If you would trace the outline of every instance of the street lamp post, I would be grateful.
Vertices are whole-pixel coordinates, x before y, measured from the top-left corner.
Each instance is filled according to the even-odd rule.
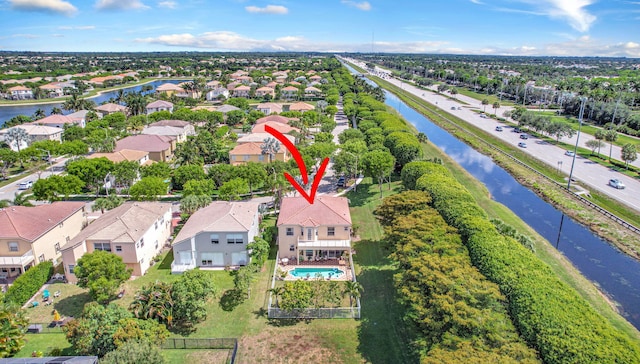
[[[577,133],[576,142],[574,149],[574,152],[571,167],[568,181],[567,188],[570,191],[571,182],[577,151],[583,120],[583,116],[586,102],[587,98],[583,97],[581,101],[581,104],[579,114],[579,128]]]

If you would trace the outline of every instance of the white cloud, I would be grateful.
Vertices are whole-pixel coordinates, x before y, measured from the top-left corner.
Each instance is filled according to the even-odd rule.
[[[481,1],[477,0],[470,0],[472,3],[480,5],[484,5],[485,4]]]
[[[595,2],[595,0],[516,0],[516,1],[530,5],[536,9],[535,11],[515,9],[500,8],[496,10],[528,13],[538,15],[542,15],[567,21],[572,28],[581,32],[587,32],[597,18],[586,10],[587,7]]]
[[[73,15],[77,13],[78,9],[70,3],[66,1],[60,0],[9,0],[11,7],[18,10],[57,13],[69,16]]]
[[[266,7],[262,8],[254,6],[249,6],[245,7],[246,11],[251,13],[272,14],[286,14],[288,13],[288,9],[286,7],[277,5],[267,5]]]
[[[100,10],[120,10],[143,9],[149,9],[150,7],[144,4],[139,0],[98,0],[95,5],[96,8]]]
[[[159,5],[157,6],[171,9],[175,9],[177,7],[177,3],[174,1],[162,1],[157,4]]]
[[[342,0],[341,2],[344,4],[357,8],[364,11],[368,11],[371,10],[371,6],[369,2],[365,1],[359,2],[348,0]]]

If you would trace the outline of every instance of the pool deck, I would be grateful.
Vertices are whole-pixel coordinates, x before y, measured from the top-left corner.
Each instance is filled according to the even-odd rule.
[[[349,281],[353,280],[352,272],[349,266],[329,265],[316,266],[319,268],[338,269],[346,273],[338,277],[333,277],[330,279],[325,279],[325,281]],[[307,265],[285,265],[279,264],[278,267],[282,270],[288,273],[284,279],[286,281],[293,281],[301,279],[313,281],[318,279],[315,277],[308,277],[310,278],[302,277],[296,277],[292,276],[289,272],[296,268],[313,268]]]

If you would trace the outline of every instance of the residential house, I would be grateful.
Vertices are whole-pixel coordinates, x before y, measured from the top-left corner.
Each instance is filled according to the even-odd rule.
[[[306,112],[307,111],[311,111],[315,109],[316,108],[312,105],[302,102],[296,102],[298,103],[291,104],[289,107],[289,111],[298,111],[302,113]]]
[[[61,256],[60,248],[78,234],[79,234],[85,223],[85,202],[54,202],[50,204],[45,204],[32,207],[18,206],[12,206],[0,209],[0,279],[17,277],[30,267],[48,260],[58,262]]]
[[[155,101],[150,103],[146,105],[146,114],[148,115],[152,113],[162,111],[166,111],[173,112],[174,107],[173,103],[167,101],[161,100],[157,100]]]
[[[322,77],[318,75],[314,75],[310,77],[309,76],[309,80],[313,82],[321,82],[319,81],[323,78]]]
[[[121,257],[128,268],[132,268],[132,276],[142,276],[153,263],[153,258],[160,253],[163,247],[170,241],[171,231],[172,204],[157,202],[127,202],[104,213],[61,248],[66,279],[72,283],[78,282],[73,270],[78,260],[85,254],[100,250],[110,252]]]
[[[312,86],[311,86],[304,88],[304,93],[305,97],[313,97],[311,98],[320,97],[322,94],[322,90]]]
[[[263,117],[256,120],[255,124],[260,124],[268,122],[276,122],[288,125],[290,121],[294,120],[298,120],[294,118],[290,118],[278,115],[269,115],[264,117]]]
[[[77,121],[68,116],[59,114],[53,114],[48,116],[41,119],[37,120],[30,124],[44,125],[47,126],[59,128],[63,129],[65,125],[77,125]],[[84,123],[78,126],[84,127]],[[79,121],[82,123],[83,120]]]
[[[115,152],[107,153],[92,153],[85,158],[89,159],[102,158],[102,157],[106,158],[114,163],[117,163],[125,161],[134,161],[141,165],[147,165],[153,162],[149,159],[149,152],[145,151],[125,149],[123,149]]]
[[[152,125],[144,127],[140,134],[147,135],[154,135],[167,136],[175,138],[176,143],[181,143],[186,141],[188,135],[193,135],[196,133],[192,131],[190,134],[185,128],[167,125],[161,125],[151,126]],[[190,127],[193,129],[193,126]]]
[[[63,87],[57,83],[51,83],[40,86],[40,89],[46,94],[48,98],[53,98],[60,97],[64,96],[64,92]]]
[[[71,119],[72,123],[83,128],[86,126],[86,122],[87,114],[91,111],[85,110],[80,110],[73,113],[66,115],[69,119]]]
[[[217,88],[223,87],[220,81],[214,80],[213,80],[206,83],[204,87],[208,90],[218,89]]]
[[[254,133],[253,132],[238,138],[237,141],[238,144],[249,143],[263,143],[265,139],[270,138],[275,138],[271,134],[266,132]],[[291,143],[296,144],[295,136],[290,135],[286,134],[284,135]]]
[[[299,133],[300,129],[293,127],[289,125],[274,121],[264,122],[259,124],[255,124],[252,128],[251,133],[266,133],[265,127],[268,126],[283,134],[290,134],[295,131],[295,132]]]
[[[299,90],[297,87],[291,86],[287,86],[281,89],[281,98],[290,100],[298,97]]]
[[[171,96],[175,94],[184,94],[184,89],[172,83],[164,83],[156,88],[156,93],[159,94],[165,94],[170,97]]]
[[[244,85],[249,85],[253,82],[253,78],[249,76],[243,76],[245,75],[235,78],[234,80],[239,82],[243,84]]]
[[[21,85],[17,85],[19,86],[15,86],[8,89],[8,92],[13,100],[21,100],[32,99],[34,98],[33,91],[29,88],[25,86]]]
[[[275,98],[275,90],[272,88],[265,86],[256,89],[255,94],[256,98],[263,98],[268,95],[272,98],[271,99]]]
[[[223,97],[225,98],[223,99],[228,99],[230,95],[230,92],[224,87],[220,85],[221,86],[208,90],[205,96],[205,97],[207,101],[215,101],[219,100]]]
[[[263,141],[258,142],[247,142],[236,145],[229,153],[230,165],[238,165],[250,162],[263,163],[268,163],[272,161],[278,160],[286,162],[291,158],[291,156],[287,148],[282,144],[280,144],[280,148],[275,155],[271,156],[263,153],[262,149]]]
[[[276,83],[280,84],[284,84],[286,81],[288,76],[286,75],[280,75],[276,76],[273,77],[275,77],[274,79]]]
[[[128,113],[128,107],[113,103],[105,103],[105,104],[97,106],[94,110],[102,117],[119,112],[123,112],[126,116]]]
[[[0,136],[9,146],[12,150],[17,151],[27,147],[34,141],[47,140],[51,140],[61,142],[62,140],[63,129],[56,127],[54,127],[30,123],[15,126],[11,128],[19,128],[25,130],[29,137],[29,141],[22,141],[19,149],[15,140],[10,141],[6,140],[6,135],[9,129],[4,129],[0,130]]]
[[[176,141],[173,137],[158,135],[149,135],[141,134],[126,137],[117,141],[114,151],[120,151],[126,149],[136,150],[149,152],[149,158],[154,161],[161,162],[166,162],[171,160],[176,147]]]
[[[249,98],[250,90],[251,90],[250,86],[242,85],[237,87],[232,90],[232,96],[235,97]]]
[[[218,107],[214,110],[222,113],[225,115],[226,118],[226,114],[231,111],[242,110],[242,109],[232,105],[225,104]]]
[[[186,136],[194,135],[196,134],[194,125],[189,122],[181,120],[161,120],[150,124],[149,123],[148,127],[160,127],[167,126],[181,129],[183,131],[179,134],[183,136],[182,141],[186,140]],[[170,135],[168,134],[160,134],[163,135]],[[213,110],[208,110],[211,111]]]
[[[275,90],[275,89],[278,84],[274,81],[272,81],[268,83],[264,86],[269,87]]]
[[[282,112],[284,107],[280,104],[272,103],[261,103],[256,106],[256,110],[261,112],[265,114],[266,115],[274,114],[278,114]]]
[[[303,197],[284,197],[282,201],[277,222],[278,234],[278,253],[280,258],[304,260],[314,260],[322,258],[333,259],[341,257],[351,251],[351,235],[352,223],[347,198],[324,195],[316,197],[312,205]]]
[[[214,267],[241,266],[249,264],[250,259],[247,247],[259,233],[259,224],[260,220],[259,203],[251,201],[236,201],[232,202],[220,201],[214,201],[208,206],[197,211],[189,218],[173,241],[174,260],[171,266],[172,273],[180,273],[198,267]]]

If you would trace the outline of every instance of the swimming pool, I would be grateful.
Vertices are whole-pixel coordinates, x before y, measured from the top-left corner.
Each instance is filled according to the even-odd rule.
[[[328,268],[310,267],[306,268],[298,267],[288,272],[294,277],[299,278],[307,278],[312,279],[317,278],[318,273],[323,279],[332,278],[342,278],[345,273],[344,271],[337,268]]]

